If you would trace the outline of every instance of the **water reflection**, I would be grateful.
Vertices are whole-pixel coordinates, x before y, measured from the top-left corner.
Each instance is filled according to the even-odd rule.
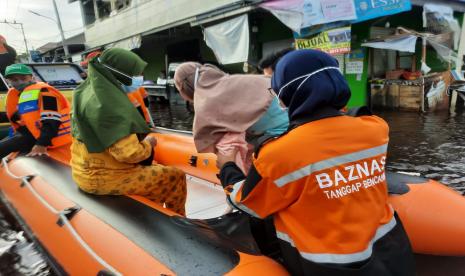
[[[28,241],[24,236],[24,233],[12,225],[8,221],[4,216],[5,211],[0,207],[0,275],[10,275],[14,276],[29,275],[40,276],[53,275],[44,259],[35,248],[33,243]]]
[[[150,104],[150,110],[154,121],[156,126],[174,129],[181,130],[186,130],[191,131],[194,114],[191,107],[189,107],[186,103],[182,102],[175,103],[169,105],[165,103],[157,101],[152,101]]]
[[[434,114],[434,113],[422,115],[416,113],[404,112],[394,112],[380,112],[379,115],[388,121],[390,128],[390,143],[388,153],[388,168],[401,171],[418,172],[423,176],[437,180],[443,183],[448,184],[460,192],[465,192],[465,118],[464,114],[457,114],[453,116],[446,114]]]

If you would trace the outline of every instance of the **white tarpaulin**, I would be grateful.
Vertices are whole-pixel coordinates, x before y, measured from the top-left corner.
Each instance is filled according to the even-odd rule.
[[[382,49],[397,50],[395,51],[409,52],[414,53],[415,51],[415,47],[417,39],[417,36],[413,35],[409,35],[403,37],[388,39],[382,40],[384,41],[363,43],[362,46],[367,47]]]
[[[424,5],[423,10],[423,27],[427,28],[427,30],[436,34],[441,33],[454,32],[454,49],[458,49],[458,44],[460,37],[460,27],[458,21],[453,17],[454,12],[453,8],[449,6],[445,5],[433,4],[429,3]]]
[[[353,1],[341,0],[271,0],[260,5],[260,7],[268,10],[282,22],[292,30],[297,33],[300,33],[300,30],[307,27],[331,22],[351,20],[356,19],[356,10]]]
[[[304,13],[302,12],[304,9],[304,0],[274,0],[268,1],[259,6],[269,11],[285,25],[289,28],[295,32],[299,33],[304,21]]]
[[[249,50],[249,27],[247,14],[241,16],[224,22],[204,29],[204,38],[207,44],[213,51],[216,57],[221,64],[229,64],[243,62],[247,61]]]
[[[434,48],[440,58],[447,62],[451,62],[451,63],[455,62],[458,57],[457,53],[448,47],[435,41],[435,40],[431,38],[427,38],[427,42]]]

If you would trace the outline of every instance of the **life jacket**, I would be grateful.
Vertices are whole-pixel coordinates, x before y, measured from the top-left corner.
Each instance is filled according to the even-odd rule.
[[[12,127],[16,130],[22,126],[26,127],[37,140],[40,136],[42,123],[41,120],[46,119],[61,120],[57,136],[52,139],[50,148],[58,147],[67,144],[71,143],[70,105],[67,99],[55,88],[43,82],[41,82],[28,86],[22,93],[12,87],[8,92],[6,100],[6,110],[7,116],[11,123]],[[43,107],[43,96],[47,96],[56,98],[58,111],[52,110],[45,110]],[[13,118],[15,114],[19,115],[19,121]]]
[[[136,109],[138,109],[141,114],[145,119],[148,124],[152,123],[151,122],[151,117],[150,119],[149,111],[144,101],[144,97],[148,96],[144,88],[143,87],[139,87],[138,89],[131,92],[127,94],[129,99]]]
[[[375,116],[350,117],[345,115],[315,121],[298,126],[279,138],[264,145],[252,162],[260,178],[254,187],[248,187],[248,192],[242,189],[242,182],[236,183],[229,197],[237,207],[260,218],[273,215],[277,237],[297,250],[302,258],[315,263],[344,265],[369,260],[373,251],[373,244],[392,230],[397,224],[392,207],[387,203],[388,196],[385,172],[386,155],[388,140],[388,126],[382,119]]]

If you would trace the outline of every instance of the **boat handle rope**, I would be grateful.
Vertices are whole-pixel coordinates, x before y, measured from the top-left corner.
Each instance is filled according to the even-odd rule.
[[[2,164],[6,173],[12,178],[22,181],[21,185],[25,186],[49,211],[58,216],[59,221],[68,229],[70,233],[85,250],[101,265],[107,269],[112,275],[119,276],[123,275],[119,272],[99,256],[82,238],[77,232],[71,224],[67,216],[70,209],[74,208],[76,207],[65,208],[64,210],[60,211],[56,209],[47,202],[34,188],[29,181],[33,179],[36,175],[17,176],[10,171],[8,165],[9,160],[7,156],[2,159]]]

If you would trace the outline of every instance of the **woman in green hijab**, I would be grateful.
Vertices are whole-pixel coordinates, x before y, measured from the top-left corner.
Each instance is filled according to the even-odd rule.
[[[151,164],[153,149],[156,144],[156,138],[146,135],[151,132],[144,119],[130,101],[122,88],[131,85],[133,77],[140,76],[146,66],[146,62],[132,52],[117,48],[113,48],[104,51],[101,56],[90,61],[88,69],[88,78],[75,91],[73,97],[72,125],[73,143],[71,148],[72,156],[71,162],[73,178],[82,190],[89,193],[101,195],[107,194],[116,195],[142,195],[180,214],[185,216],[186,186],[185,173],[177,168],[158,165],[143,166],[140,162]]]

